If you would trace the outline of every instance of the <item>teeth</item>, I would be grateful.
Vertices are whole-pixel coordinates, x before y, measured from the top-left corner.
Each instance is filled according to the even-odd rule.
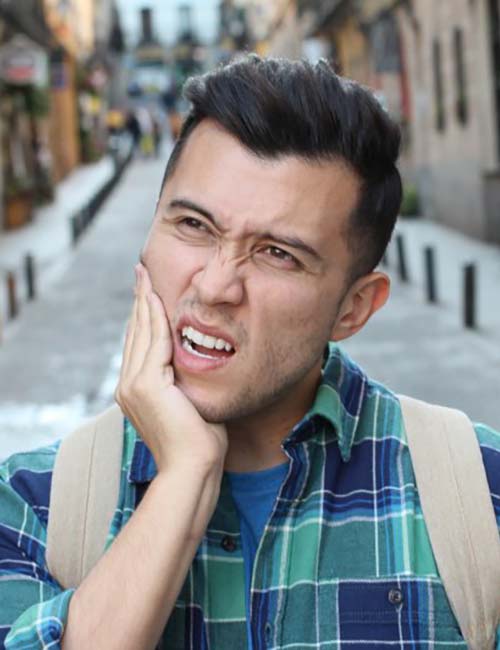
[[[199,357],[210,359],[214,359],[215,357],[203,354],[197,351],[192,347],[190,342],[188,339],[184,339],[182,346],[192,354]]]
[[[202,346],[205,337],[202,333],[192,328],[190,328],[189,338],[197,344]]]
[[[191,341],[208,349],[226,350],[227,352],[231,352],[233,348],[231,344],[220,338],[216,338],[212,336],[206,335],[190,326],[182,327],[182,337],[190,340]]]
[[[203,339],[202,345],[207,348],[212,350],[215,346],[217,338],[211,336],[205,335]]]

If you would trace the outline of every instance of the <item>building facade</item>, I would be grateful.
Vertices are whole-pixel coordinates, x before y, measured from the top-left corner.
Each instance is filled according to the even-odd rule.
[[[49,63],[54,44],[51,33],[44,19],[43,8],[39,0],[26,0],[25,5],[11,4],[0,7],[0,159],[0,229],[9,229],[21,226],[31,219],[35,202],[50,199],[52,192],[48,155],[47,118],[49,110]]]
[[[312,52],[311,58],[326,57],[343,74],[373,88],[382,103],[401,126],[403,139],[400,167],[407,186],[415,185],[420,201],[420,212],[477,238],[500,243],[500,0],[346,0],[277,0],[272,4],[279,9],[278,18],[270,26],[267,52],[297,58]]]
[[[416,0],[401,8],[399,16],[410,80],[412,118],[410,123],[412,147],[412,168],[425,214],[475,237],[500,243],[500,131],[499,108],[500,72],[500,28],[498,0],[441,0],[437,3],[430,0]]]

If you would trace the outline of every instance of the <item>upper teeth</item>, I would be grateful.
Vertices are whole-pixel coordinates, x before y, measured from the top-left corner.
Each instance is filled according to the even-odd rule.
[[[228,353],[234,349],[231,344],[220,338],[215,338],[215,337],[206,335],[190,326],[182,327],[182,336],[187,338],[197,344],[209,349],[226,350]]]

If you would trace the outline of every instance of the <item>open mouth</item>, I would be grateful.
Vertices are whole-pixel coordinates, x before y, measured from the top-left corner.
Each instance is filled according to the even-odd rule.
[[[191,354],[202,358],[211,359],[230,358],[235,352],[233,346],[222,338],[218,338],[204,334],[190,326],[182,327],[181,337],[182,347]]]

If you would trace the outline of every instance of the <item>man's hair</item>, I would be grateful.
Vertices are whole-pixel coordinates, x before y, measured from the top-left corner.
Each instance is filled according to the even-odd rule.
[[[390,240],[400,206],[402,193],[401,180],[396,164],[400,145],[400,131],[370,90],[351,80],[338,76],[326,61],[322,60],[315,64],[284,59],[263,58],[250,54],[214,71],[188,79],[184,87],[184,95],[191,105],[167,165],[162,186],[173,172],[188,137],[195,127],[206,117],[214,120],[251,152],[260,157],[274,159],[290,155],[312,162],[341,160],[359,176],[361,189],[357,205],[350,217],[345,237],[353,257],[348,283],[370,272],[378,265]]]

